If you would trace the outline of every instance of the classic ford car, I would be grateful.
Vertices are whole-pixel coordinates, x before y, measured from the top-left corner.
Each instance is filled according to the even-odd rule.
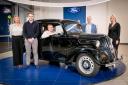
[[[116,62],[117,57],[115,53],[115,51],[112,44],[112,41],[108,36],[100,34],[87,34],[83,32],[82,31],[82,27],[78,22],[70,20],[49,19],[43,19],[45,20],[38,20],[41,31],[39,38],[39,53],[40,59],[48,60],[51,62],[55,62],[64,63],[67,65],[71,64],[70,65],[75,63],[75,66],[77,70],[81,75],[89,77],[94,76],[96,75],[102,66],[106,66],[106,67],[114,65],[115,60]],[[46,29],[48,24],[53,24],[55,28],[55,30],[57,34],[51,35],[49,37],[45,38],[41,38],[41,36]]]

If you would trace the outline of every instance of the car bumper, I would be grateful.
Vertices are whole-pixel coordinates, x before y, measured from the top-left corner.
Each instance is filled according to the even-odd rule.
[[[113,62],[106,64],[105,63],[105,67],[115,67],[116,65],[117,63],[118,65],[118,62],[123,60],[123,56],[118,57],[120,58],[116,58]]]

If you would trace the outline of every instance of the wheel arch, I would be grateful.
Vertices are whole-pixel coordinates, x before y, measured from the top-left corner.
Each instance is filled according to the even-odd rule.
[[[74,57],[73,61],[76,62],[77,57],[81,54],[86,53],[84,54],[92,55],[89,57],[92,57],[96,63],[100,65],[100,63],[96,57],[96,55],[98,55],[96,50],[91,48],[90,49],[80,50],[79,51]]]

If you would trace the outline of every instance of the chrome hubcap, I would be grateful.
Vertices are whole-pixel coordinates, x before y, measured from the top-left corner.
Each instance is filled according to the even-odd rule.
[[[89,74],[93,72],[94,68],[94,63],[92,59],[88,56],[82,56],[79,61],[79,67],[82,72],[86,74]]]

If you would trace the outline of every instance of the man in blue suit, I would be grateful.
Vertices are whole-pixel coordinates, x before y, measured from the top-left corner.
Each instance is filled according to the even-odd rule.
[[[92,20],[91,16],[88,16],[87,19],[87,23],[84,31],[86,32],[84,33],[92,34],[96,34],[97,33],[97,29],[96,25],[91,22]]]

